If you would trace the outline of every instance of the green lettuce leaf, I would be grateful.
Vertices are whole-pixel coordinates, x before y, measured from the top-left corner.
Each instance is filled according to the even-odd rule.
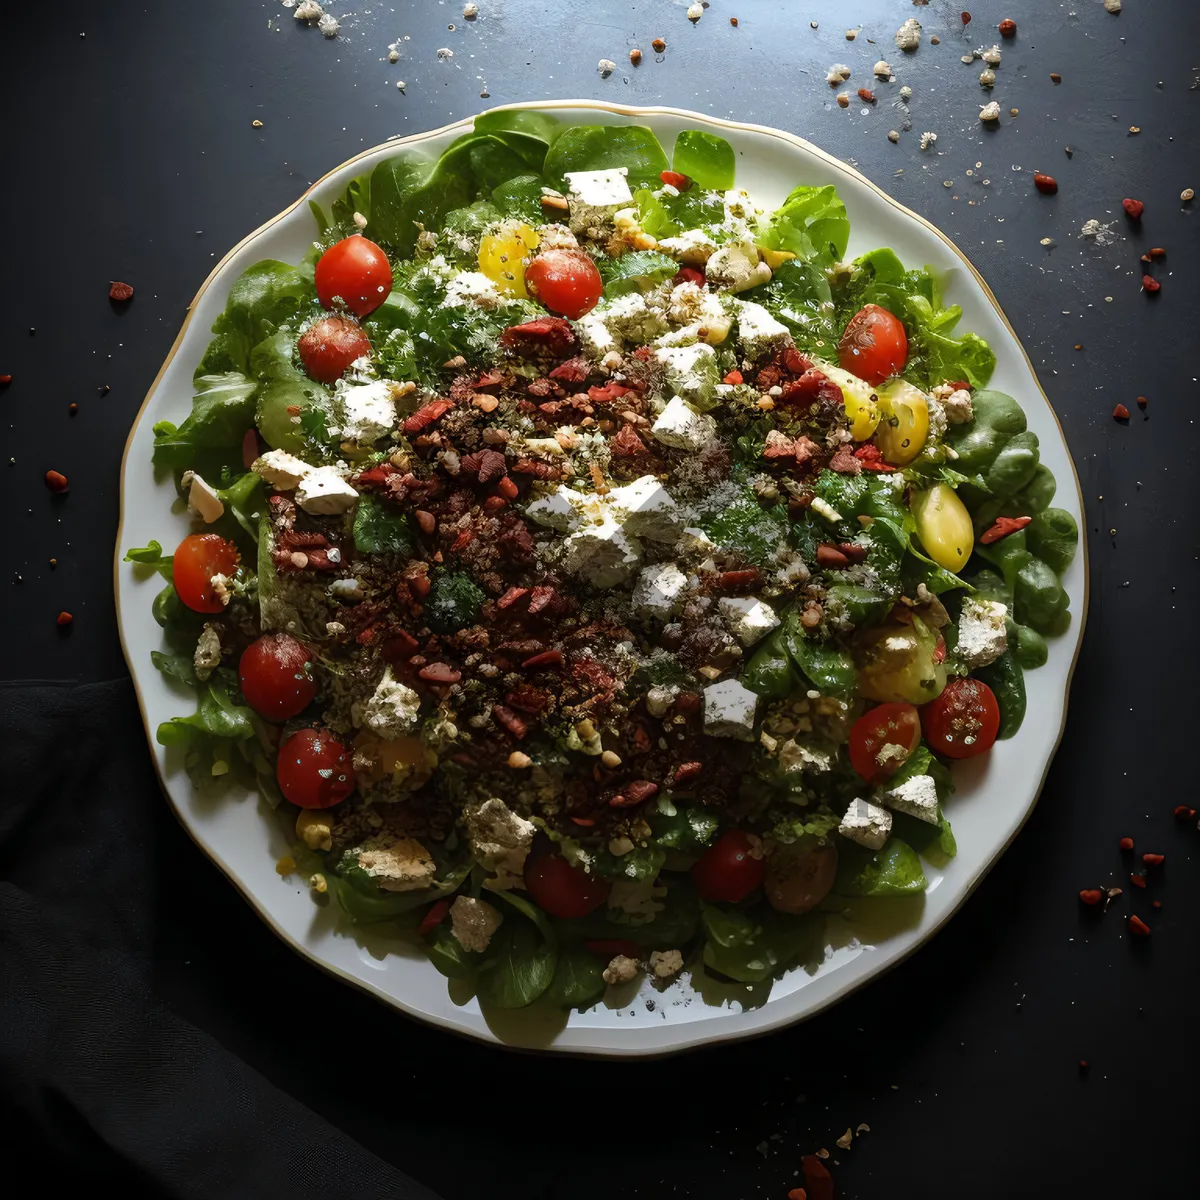
[[[703,189],[723,191],[733,188],[736,176],[736,159],[731,145],[723,138],[708,132],[696,130],[684,130],[677,135],[672,156],[672,166],[675,171],[687,176]]]

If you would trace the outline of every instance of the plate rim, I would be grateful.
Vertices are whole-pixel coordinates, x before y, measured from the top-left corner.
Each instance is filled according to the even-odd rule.
[[[780,139],[857,181],[900,213],[936,236],[960,260],[1013,340],[1061,437],[1081,515],[1086,513],[1079,474],[1062,423],[1021,340],[981,272],[951,238],[929,220],[905,206],[859,170],[797,134],[774,127],[728,119],[678,107],[625,105],[590,99],[543,99],[495,106],[440,127],[388,139],[351,156],[313,181],[293,202],[238,240],[213,266],[188,304],[184,319],[129,428],[119,466],[119,510],[113,561],[113,589],[119,641],[133,686],[156,778],[173,814],[188,837],[220,871],[272,933],[308,964],[368,995],[400,1014],[470,1041],[518,1053],[604,1059],[619,1058],[660,1059],[743,1040],[763,1038],[816,1017],[898,967],[941,932],[958,913],[1022,831],[1037,806],[1066,729],[1073,680],[1084,638],[1090,603],[1090,557],[1086,535],[1080,538],[1083,595],[1075,624],[1075,642],[1063,685],[1062,718],[1031,799],[1007,840],[989,851],[949,910],[890,961],[799,1013],[782,1015],[756,1029],[702,1032],[705,1022],[694,1022],[694,1031],[671,1046],[653,1049],[630,1047],[519,1046],[501,1040],[493,1034],[466,1028],[440,1015],[419,1011],[382,989],[339,968],[304,945],[283,928],[212,846],[205,844],[172,796],[160,763],[144,697],[126,639],[121,593],[128,463],[135,436],[161,380],[182,347],[199,302],[228,264],[246,245],[301,207],[330,177],[382,150],[405,148],[452,133],[470,131],[477,116],[500,111],[582,109],[628,117],[667,116]]]

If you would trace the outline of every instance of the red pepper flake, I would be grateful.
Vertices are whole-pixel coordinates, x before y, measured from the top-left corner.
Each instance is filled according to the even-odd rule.
[[[73,621],[73,614],[64,610],[59,613],[55,621],[59,627],[65,628],[71,625]]]
[[[78,404],[73,402],[68,405],[68,412],[70,416],[76,415],[78,411]]]
[[[67,477],[61,473],[55,470],[50,470],[46,472],[44,479],[47,488],[53,492],[60,493],[65,493],[69,487]]]
[[[1138,874],[1130,874],[1130,882],[1136,887],[1144,889],[1146,886],[1145,876]]]
[[[832,1177],[818,1155],[805,1155],[802,1159],[802,1169],[809,1200],[832,1200],[834,1194]],[[828,1156],[828,1151],[824,1151],[824,1155]]]
[[[1041,173],[1035,173],[1033,178],[1035,186],[1040,193],[1048,195],[1056,194],[1058,190],[1058,185],[1056,181],[1052,176]]]
[[[1131,915],[1128,922],[1128,927],[1130,932],[1138,936],[1145,937],[1149,936],[1150,932],[1149,926],[1136,915]]]
[[[807,1192],[803,1187],[798,1187],[790,1190],[787,1195],[787,1200],[807,1200]]]
[[[737,370],[731,370],[723,379],[723,383],[735,386],[743,384],[744,380],[742,373]]]
[[[1147,274],[1143,275],[1142,284],[1143,290],[1151,294],[1157,293],[1161,287],[1161,282]]]
[[[595,819],[579,817],[571,817],[572,823],[583,828],[590,828],[595,826],[596,822]]]
[[[980,544],[990,545],[1022,529],[1030,523],[1032,518],[1028,515],[1016,517],[999,517],[979,538]]]
[[[963,10],[960,14],[961,23],[965,26],[971,23],[972,15],[969,11]]]
[[[134,290],[132,286],[125,282],[111,281],[108,295],[111,300],[118,302],[125,302],[131,299],[134,294]]]
[[[1144,257],[1150,260],[1156,260],[1165,258],[1167,253],[1166,249],[1162,247],[1152,247]]]
[[[680,191],[687,191],[691,186],[692,182],[690,178],[684,174],[670,170],[661,171],[660,177],[663,183],[673,187]]]
[[[1145,865],[1153,867],[1161,866],[1165,859],[1165,855],[1154,853],[1143,853],[1142,860]]]
[[[430,933],[444,920],[450,909],[452,902],[448,897],[434,903],[429,909],[420,923],[419,932],[422,936]]]
[[[1103,893],[1101,889],[1092,888],[1079,891],[1079,898],[1082,903],[1089,906],[1095,906],[1099,904],[1103,898]]]
[[[0,377],[0,386],[6,386],[12,383],[12,374],[2,374]]]
[[[1086,1072],[1089,1068],[1089,1064],[1087,1060],[1080,1059],[1079,1064],[1079,1070]]]
[[[861,101],[868,103],[876,103],[876,98],[874,92],[866,88],[859,88],[857,94]]]
[[[1145,204],[1140,200],[1129,198],[1125,198],[1122,202],[1123,209],[1131,220],[1136,221],[1140,220],[1144,211]]]
[[[1121,421],[1127,421],[1130,417],[1130,413],[1128,409],[1124,404],[1118,403],[1114,408],[1112,415],[1114,419]]]
[[[1189,822],[1196,817],[1196,810],[1186,805],[1175,806],[1174,813],[1175,818],[1181,821]]]
[[[1148,399],[1144,396],[1138,396],[1136,399],[1136,404],[1140,409],[1145,410],[1148,405]]]
[[[1156,899],[1152,901],[1152,907],[1155,909],[1162,909],[1162,902]]]
[[[1134,840],[1130,837],[1122,837],[1119,842],[1119,849],[1123,852],[1132,852],[1134,848]]]
[[[731,26],[735,28],[739,27],[739,19],[736,17],[730,17],[729,21]]]
[[[1017,31],[1016,23],[1010,19],[1003,19],[998,25],[998,31],[1003,38],[1010,38],[1014,37]]]

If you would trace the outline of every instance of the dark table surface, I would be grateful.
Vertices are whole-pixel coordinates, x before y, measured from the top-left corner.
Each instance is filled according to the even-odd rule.
[[[1037,809],[1016,843],[946,930],[899,969],[816,1020],[763,1041],[654,1064],[516,1058],[416,1026],[302,964],[266,930],[162,808],[151,836],[168,863],[156,933],[156,982],[162,999],[305,1103],[451,1200],[482,1195],[590,1198],[612,1194],[783,1198],[804,1152],[830,1147],[842,1195],[956,1197],[1196,1194],[1195,1080],[1200,832],[1173,819],[1174,806],[1197,801],[1192,774],[1197,623],[1183,608],[1197,584],[1195,425],[1196,208],[1179,195],[1200,182],[1196,73],[1200,12],[1195,4],[1129,0],[1118,17],[1096,0],[987,0],[964,33],[957,2],[715,0],[695,27],[685,19],[686,0],[480,0],[478,20],[463,21],[459,3],[329,3],[344,28],[328,41],[275,1],[108,5],[62,0],[5,9],[4,280],[0,293],[0,372],[13,375],[0,398],[7,523],[6,678],[94,681],[124,674],[110,590],[120,457],[129,426],[199,284],[222,253],[337,163],[390,136],[434,128],[494,104],[572,97],[675,106],[796,131],[849,162],[953,238],[985,275],[1018,332],[1060,417],[1083,484],[1091,562],[1091,609],[1064,738]],[[285,1015],[298,996],[395,1062],[387,1087],[347,1086],[339,1060],[304,1054]],[[878,56],[897,68],[875,107],[838,108],[823,76],[833,61],[852,65],[851,88],[867,84]],[[1018,22],[990,97],[960,54],[992,43],[1000,17]],[[1124,834],[1168,856],[1146,892],[1131,890],[1116,840]],[[1104,919],[1080,910],[1078,889],[1116,884],[1126,888]],[[914,131],[889,144],[895,89],[911,85]],[[1157,297],[1140,291],[1143,250],[1165,246]],[[916,55],[896,51],[892,34],[912,14],[926,27]],[[1020,114],[984,130],[976,106],[993,97]],[[117,310],[105,295],[110,278],[135,284],[135,301]],[[70,496],[51,497],[41,482],[48,467],[70,476]],[[1105,247],[1078,236],[1088,218],[1114,223]],[[1132,910],[1153,924],[1151,939],[1133,943],[1124,926]],[[861,1121],[872,1128],[846,1153],[833,1141]],[[1033,192],[1035,169],[1057,176],[1057,197]],[[1145,200],[1140,227],[1121,213],[1123,196]],[[397,1119],[394,1089],[426,1098]],[[934,154],[917,149],[920,130],[939,133]],[[62,608],[76,617],[66,637],[54,623]],[[595,71],[600,57],[619,63],[608,80]],[[1126,425],[1110,416],[1119,401],[1134,414]]]

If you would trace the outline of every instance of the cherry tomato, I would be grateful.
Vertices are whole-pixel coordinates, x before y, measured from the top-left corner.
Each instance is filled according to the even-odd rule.
[[[584,252],[565,249],[550,249],[534,257],[525,270],[525,283],[529,292],[549,310],[576,320],[596,306],[603,292],[603,283],[594,262]]]
[[[691,868],[691,876],[702,900],[736,902],[741,900],[762,883],[766,870],[766,861],[760,852],[758,858],[754,856],[754,844],[745,832],[736,829],[725,832]]]
[[[561,855],[552,852],[531,856],[525,865],[524,878],[525,889],[541,909],[553,916],[563,918],[585,917],[605,902],[609,891],[609,884],[570,865]]]
[[[306,727],[294,733],[284,740],[279,749],[276,770],[278,783],[285,799],[304,809],[324,809],[338,804],[353,792],[355,785],[351,750],[326,731]]]
[[[440,925],[448,914],[453,902],[450,898],[444,898],[435,902],[426,912],[420,924],[418,932],[423,936],[429,934]]]
[[[307,373],[313,380],[324,383],[336,382],[355,360],[370,353],[371,346],[366,334],[358,324],[344,317],[332,316],[320,320],[306,330],[298,340],[297,351]]]
[[[908,341],[902,322],[891,313],[877,305],[868,304],[849,321],[839,343],[839,362],[842,367],[875,386],[902,372],[908,356]]]
[[[391,290],[392,271],[386,255],[378,245],[361,235],[354,235],[332,245],[317,262],[314,280],[318,297],[323,307],[333,309],[335,298],[340,299],[348,310],[361,317],[371,313],[385,301]]]
[[[858,775],[869,784],[881,784],[899,769],[921,742],[921,727],[919,715],[915,706],[907,703],[890,702],[877,705],[860,716],[851,729],[849,740],[849,753],[852,766]],[[890,752],[880,761],[880,753],[885,746],[898,747],[904,752]]]
[[[175,552],[173,563],[173,583],[180,599],[189,609],[204,613],[221,613],[226,603],[212,586],[212,577],[216,575],[232,576],[238,566],[239,552],[233,543],[215,533],[191,534],[183,540]]]
[[[246,701],[259,715],[271,721],[281,722],[299,714],[314,698],[318,687],[311,671],[311,654],[307,647],[289,634],[276,633],[261,636],[243,652],[238,666],[241,688]]]
[[[1000,715],[998,704],[992,690],[981,681],[968,677],[951,680],[940,695],[921,709],[921,721],[926,740],[932,750],[951,758],[964,759],[986,752],[993,746],[999,729]]]

